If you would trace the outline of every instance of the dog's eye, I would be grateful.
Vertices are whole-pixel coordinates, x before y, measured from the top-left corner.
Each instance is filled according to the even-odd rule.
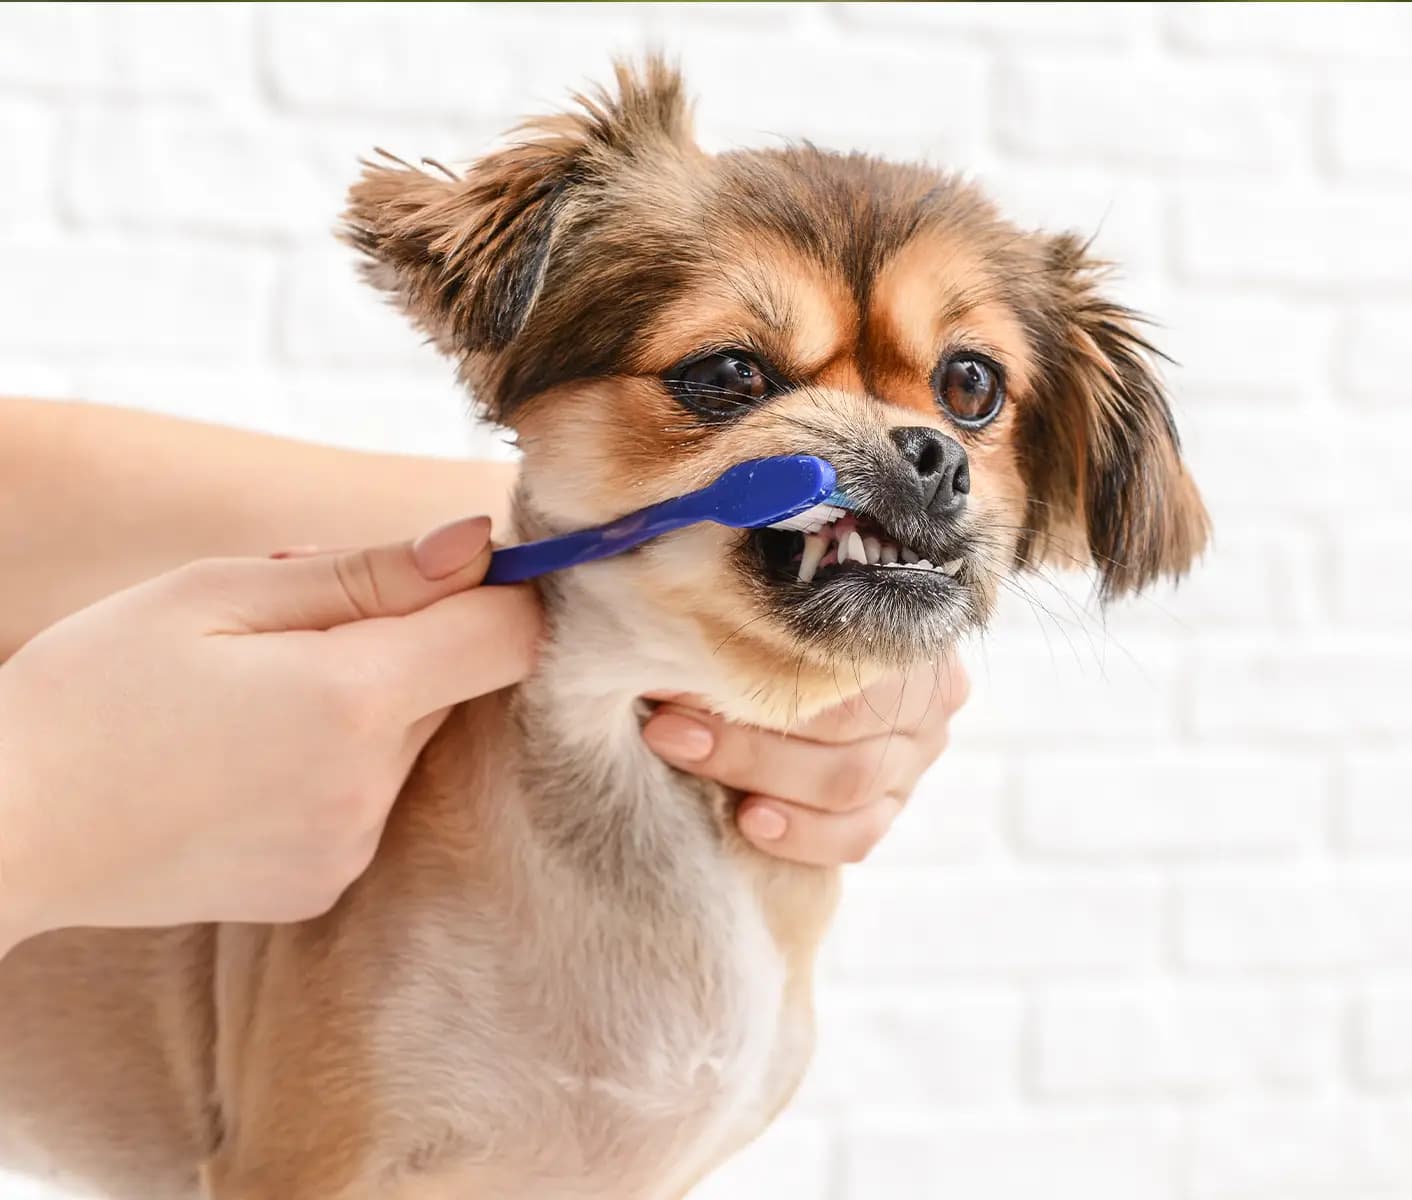
[[[941,363],[934,375],[934,386],[940,404],[957,423],[967,428],[980,428],[994,420],[1002,407],[1004,398],[1003,375],[998,365],[983,357],[967,352],[952,356]]]
[[[665,380],[677,396],[690,407],[710,416],[729,415],[761,400],[779,390],[770,372],[756,360],[743,352],[733,351],[720,351],[689,361],[668,374]]]

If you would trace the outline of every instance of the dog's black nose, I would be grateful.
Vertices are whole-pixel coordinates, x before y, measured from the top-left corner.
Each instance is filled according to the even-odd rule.
[[[891,437],[914,474],[919,489],[922,506],[934,516],[943,517],[957,516],[964,508],[970,488],[969,464],[965,450],[958,442],[934,429],[926,427],[898,427],[890,431]]]

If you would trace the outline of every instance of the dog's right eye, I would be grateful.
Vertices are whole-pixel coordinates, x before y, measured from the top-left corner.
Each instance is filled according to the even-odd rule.
[[[731,416],[781,390],[771,372],[757,360],[744,352],[730,350],[715,352],[689,361],[669,372],[664,380],[681,402],[702,414],[715,417]]]

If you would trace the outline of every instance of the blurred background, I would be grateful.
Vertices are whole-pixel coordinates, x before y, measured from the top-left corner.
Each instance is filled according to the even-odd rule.
[[[821,983],[822,1048],[803,1093],[770,1134],[697,1194],[714,1200],[1081,1197],[1085,1200],[1403,1200],[1412,1193],[1412,621],[1412,394],[1407,363],[1412,316],[1412,7],[1404,5],[704,4],[685,5],[9,6],[0,7],[0,390],[132,405],[346,445],[443,455],[507,453],[494,432],[470,425],[447,369],[355,275],[329,233],[359,155],[380,144],[405,157],[470,158],[519,115],[559,106],[570,88],[606,78],[611,54],[661,45],[685,63],[708,148],[804,136],[831,147],[926,159],[976,175],[1021,222],[1088,232],[1121,267],[1120,297],[1157,318],[1178,416],[1216,527],[1215,547],[1188,585],[1099,614],[1085,579],[1034,579],[969,658],[976,690],[948,752],[874,859],[852,871]],[[51,1200],[55,1192],[0,1178],[0,1200]]]

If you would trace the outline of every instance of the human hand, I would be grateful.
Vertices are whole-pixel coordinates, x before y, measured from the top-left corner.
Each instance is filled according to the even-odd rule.
[[[307,918],[327,909],[371,860],[391,805],[418,753],[454,703],[510,685],[529,671],[540,632],[539,603],[528,588],[476,588],[489,563],[489,519],[473,518],[442,527],[416,542],[343,553],[200,561],[110,597],[48,628],[0,668],[0,952],[29,934],[66,925],[160,925],[208,920],[281,921]]]
[[[786,734],[731,723],[703,709],[698,698],[676,695],[665,699],[642,728],[646,743],[672,765],[745,793],[736,815],[742,834],[764,852],[795,861],[823,865],[862,861],[889,828],[921,775],[947,746],[950,719],[966,700],[970,685],[964,667],[952,656],[936,664],[892,676]]]

